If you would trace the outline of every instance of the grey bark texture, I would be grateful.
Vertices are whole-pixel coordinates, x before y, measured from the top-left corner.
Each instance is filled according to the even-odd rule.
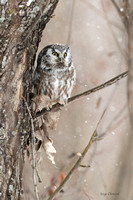
[[[129,72],[128,85],[128,101],[129,107],[130,125],[130,133],[128,143],[128,147],[126,151],[126,160],[127,172],[126,170],[127,175],[127,179],[125,181],[126,185],[133,185],[133,174],[132,176],[133,161],[132,157],[133,153],[133,2],[132,0],[129,4],[129,16],[128,33],[128,53],[129,51],[128,59]],[[132,190],[130,189],[127,193],[127,198],[132,198],[133,194]],[[124,189],[124,186],[123,187]]]
[[[29,115],[26,108],[24,98],[29,105],[29,95],[32,90],[32,86],[31,81],[34,69],[34,65],[36,54],[40,40],[41,40],[42,32],[48,22],[52,16],[52,14],[59,0],[35,0],[29,1],[5,0],[1,0],[0,3],[0,199],[21,199],[22,193],[23,193],[22,189],[24,156],[26,149],[26,141],[29,136],[30,132],[30,122]]]
[[[128,33],[129,37],[128,41],[129,41],[128,45],[129,49],[129,58],[128,62],[129,68],[129,72],[128,87],[129,106],[129,110],[131,122],[132,128],[133,126],[133,7],[130,7],[129,16],[129,24]]]

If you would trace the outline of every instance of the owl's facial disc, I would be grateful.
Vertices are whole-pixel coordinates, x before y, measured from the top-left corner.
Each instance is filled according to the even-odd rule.
[[[72,58],[71,53],[69,47],[66,52],[66,49],[63,53],[64,59],[64,63],[68,68],[72,62]]]
[[[62,69],[69,66],[70,62],[71,54],[69,49],[66,49],[62,51],[60,51],[57,49],[50,49],[52,48],[48,49],[47,54],[47,60],[49,64],[53,64],[55,68],[59,68],[59,69],[63,68]]]

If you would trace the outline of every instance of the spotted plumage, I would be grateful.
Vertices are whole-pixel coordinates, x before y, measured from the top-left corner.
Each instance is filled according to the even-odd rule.
[[[37,95],[44,94],[48,96],[52,102],[66,103],[71,94],[75,82],[76,74],[75,69],[72,62],[72,58],[70,49],[67,45],[55,44],[51,44],[53,45],[49,45],[42,49],[38,56],[37,65],[34,76],[34,80],[33,80],[35,92]]]

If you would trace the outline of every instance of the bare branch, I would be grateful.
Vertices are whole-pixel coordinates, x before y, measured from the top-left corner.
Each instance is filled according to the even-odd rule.
[[[38,175],[37,171],[38,172],[36,168],[35,154],[34,150],[35,142],[35,137],[34,126],[33,121],[34,121],[32,117],[31,112],[26,101],[24,97],[23,98],[25,103],[28,111],[31,123],[31,128],[32,132],[31,136],[32,142],[31,143],[32,157],[33,176],[34,189],[36,197],[37,200],[39,200],[39,195],[37,185],[36,174],[37,172],[37,177]]]
[[[124,116],[123,113],[126,109],[127,107],[127,102],[121,109],[114,117],[105,129],[105,132],[104,130],[102,134],[99,135],[102,137],[106,134],[108,133],[106,132],[111,132],[111,130],[114,130],[117,126],[121,124],[123,120],[125,120],[128,116],[127,112]]]
[[[84,92],[74,96],[68,99],[68,103],[69,103],[80,98],[85,96],[90,95],[90,94],[102,89],[107,87],[115,83],[128,75],[128,71],[127,71],[125,72],[124,72],[115,77],[104,83],[98,86]],[[36,117],[38,117],[42,115],[47,112],[55,111],[61,108],[62,107],[64,106],[62,105],[61,105],[58,103],[54,105],[53,106],[50,110],[48,110],[45,108],[44,108],[40,111],[36,113]]]
[[[79,166],[81,162],[85,156],[91,146],[93,142],[97,141],[99,139],[97,134],[97,130],[99,125],[100,124],[102,119],[104,115],[106,110],[104,110],[104,111],[98,122],[94,131],[87,145],[83,151],[80,155],[81,155],[74,165],[68,173],[64,180],[63,181],[52,194],[48,199],[48,200],[52,200],[55,196],[62,188],[64,185],[69,179],[74,172]]]
[[[72,5],[71,13],[70,20],[69,28],[67,40],[67,44],[69,44],[71,40],[72,30],[73,19],[74,15],[75,1],[76,0],[73,0]]]
[[[104,6],[105,2],[103,0],[101,1],[103,9],[106,19],[108,23],[108,26],[113,37],[116,44],[118,48],[118,49],[124,57],[127,62],[127,55],[128,53],[122,49],[122,48],[118,41],[114,30],[111,25],[108,15],[105,9],[105,4]]]
[[[105,19],[105,14],[101,11],[99,10],[101,9],[96,8],[93,4],[86,0],[82,0],[81,2],[85,4],[93,11],[98,15],[103,18]],[[117,28],[121,30],[123,30],[123,27],[121,26],[119,26],[121,25],[116,22],[111,20],[109,20],[110,24]]]
[[[126,31],[128,27],[128,18],[126,14],[126,8],[125,7],[121,9],[124,9],[122,10],[121,11],[117,3],[113,0],[111,0],[114,6],[118,12],[122,20],[124,25],[125,25]]]

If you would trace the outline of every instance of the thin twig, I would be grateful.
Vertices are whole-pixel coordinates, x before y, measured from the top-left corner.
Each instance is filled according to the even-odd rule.
[[[33,166],[33,176],[34,190],[36,197],[37,200],[39,200],[39,194],[37,186],[36,173],[37,172],[36,167],[35,154],[34,150],[35,142],[35,136],[34,125],[33,121],[34,122],[31,112],[25,98],[23,97],[21,98],[23,98],[28,111],[31,123],[31,128],[32,132],[31,137],[32,140],[31,145],[32,154]],[[38,174],[37,175],[38,177]]]
[[[37,167],[36,170],[36,174],[38,178],[38,182],[41,183],[42,183],[42,181],[38,172]]]
[[[100,85],[84,92],[74,96],[68,99],[68,103],[69,103],[80,98],[85,96],[90,95],[90,94],[102,89],[107,87],[115,83],[128,75],[128,71],[127,71],[123,73],[122,73],[115,77]],[[55,111],[61,108],[62,107],[64,106],[58,103],[54,105],[53,106],[52,108],[48,110],[45,108],[43,108],[40,112],[39,110],[36,114],[36,117],[38,117],[42,115],[47,112]]]
[[[70,44],[72,32],[72,27],[74,14],[75,2],[75,0],[73,0],[72,5],[72,7],[70,17],[69,29],[68,34],[67,40],[67,44]]]
[[[111,0],[118,13],[121,18],[126,29],[127,31],[128,27],[128,18],[126,14],[126,11],[123,7],[123,10],[121,11],[118,5],[115,1],[116,0]]]
[[[82,0],[80,1],[89,7],[89,10],[90,8],[92,12],[93,10],[96,14],[105,19],[105,15],[104,14],[100,9],[96,8],[96,6],[95,6],[87,0],[82,1],[84,0]],[[119,25],[121,24],[119,24],[113,20],[109,20],[111,24],[112,25],[117,28],[123,31],[123,27],[121,26]]]
[[[111,131],[111,128],[113,130],[117,127],[118,123],[119,125],[121,121],[122,123],[123,119],[127,118],[128,114],[127,114],[122,117],[123,113],[127,107],[127,102],[122,108],[114,117],[109,124],[105,129],[103,132],[103,133],[100,134],[100,137],[102,137],[106,134],[108,134],[106,133]]]
[[[82,160],[85,156],[92,144],[94,142],[98,140],[99,140],[97,133],[97,131],[98,127],[101,122],[102,119],[104,115],[106,110],[104,110],[104,111],[98,122],[94,131],[87,145],[83,151],[81,155],[74,165],[68,173],[64,180],[63,181],[52,194],[48,199],[48,200],[52,200],[55,196],[62,188],[66,182],[70,179],[71,176],[78,167],[79,167]]]
[[[116,36],[116,34],[114,30],[111,25],[108,15],[107,11],[105,9],[105,4],[104,6],[105,2],[106,1],[101,0],[103,1],[101,1],[104,13],[106,20],[107,20],[108,26],[112,35],[117,46],[119,51],[120,51],[123,56],[124,56],[125,60],[127,60],[127,52],[124,52],[123,49],[118,41],[118,40]]]

